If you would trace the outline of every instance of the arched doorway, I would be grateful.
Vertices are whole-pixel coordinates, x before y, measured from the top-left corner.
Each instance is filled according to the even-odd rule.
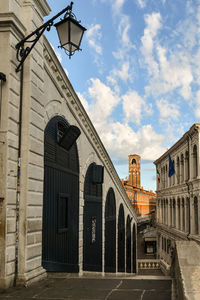
[[[102,194],[103,172],[103,166],[98,166],[93,162],[88,168],[85,179],[84,188],[84,205],[83,228],[83,270],[94,271],[102,271]]]
[[[43,223],[42,246],[42,265],[47,271],[70,272],[79,272],[78,262],[79,218],[79,163],[76,143],[71,135],[68,139],[69,144],[67,145],[65,138],[65,145],[61,145],[62,138],[66,137],[66,133],[71,128],[64,118],[57,116],[50,120],[45,130],[44,143],[44,185],[43,208]],[[80,130],[76,127],[78,131]]]
[[[131,273],[131,220],[129,215],[128,214],[126,225],[126,271],[127,273]]]
[[[107,195],[105,209],[105,269],[104,267],[105,272],[116,272],[116,205],[114,192],[112,188],[110,188]]]
[[[133,237],[132,241],[133,245],[133,249],[132,253],[133,257],[132,255],[133,270],[133,273],[136,273],[136,246],[137,248],[136,241],[136,226],[134,222],[133,227],[133,231],[132,233]]]
[[[118,272],[125,272],[125,226],[124,211],[123,204],[121,204],[119,209],[118,222]]]

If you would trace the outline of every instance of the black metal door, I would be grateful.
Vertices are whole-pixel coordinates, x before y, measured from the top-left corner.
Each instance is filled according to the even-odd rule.
[[[119,209],[118,224],[118,272],[125,272],[125,226],[124,213],[124,209],[122,204],[121,204]]]
[[[42,265],[47,271],[70,272],[79,272],[78,261],[78,243],[79,221],[79,167],[76,143],[75,142],[68,152],[66,149],[59,144],[59,140],[62,136],[64,132],[69,126],[67,122],[62,117],[54,117],[48,124],[45,131],[44,148],[44,191],[43,214],[43,225],[42,248]]]
[[[127,217],[126,230],[126,271],[127,273],[131,273],[131,225],[130,216]]]
[[[133,244],[133,259],[132,257],[133,265],[133,273],[136,273],[136,246],[137,248],[136,243],[136,226],[134,223],[133,228],[133,234],[132,232],[133,236],[133,242],[132,240]]]
[[[95,164],[91,164],[88,169],[86,175],[84,187],[84,210],[83,225],[84,229],[83,236],[83,270],[92,271],[102,271],[102,183],[97,183],[93,181],[93,170],[94,172],[93,166],[97,166]]]
[[[108,192],[106,201],[105,210],[105,266],[104,268],[105,272],[116,272],[116,207],[114,191],[111,187]]]

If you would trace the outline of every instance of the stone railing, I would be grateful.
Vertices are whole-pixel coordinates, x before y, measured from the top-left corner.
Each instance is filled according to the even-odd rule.
[[[138,259],[137,261],[138,265],[138,269],[160,269],[160,259]]]

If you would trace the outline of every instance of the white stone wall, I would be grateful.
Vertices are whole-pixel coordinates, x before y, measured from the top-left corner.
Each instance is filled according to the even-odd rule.
[[[124,190],[120,180],[102,143],[59,62],[54,52],[45,37],[41,38],[25,62],[24,66],[22,116],[22,128],[20,164],[20,185],[17,194],[17,180],[19,148],[19,118],[20,96],[20,73],[15,72],[17,64],[15,46],[19,41],[42,23],[43,17],[49,13],[49,8],[45,0],[6,0],[0,5],[0,71],[6,74],[7,80],[3,85],[0,131],[0,198],[4,199],[0,204],[0,287],[7,287],[13,283],[15,271],[16,253],[18,254],[17,282],[31,282],[45,276],[45,271],[41,266],[42,236],[43,182],[44,168],[44,130],[49,120],[56,115],[63,116],[70,124],[78,126],[82,132],[77,142],[80,167],[80,201],[79,232],[79,261],[80,271],[82,270],[83,234],[83,208],[84,204],[83,191],[85,176],[88,166],[93,162],[104,165],[103,206],[103,217],[104,213],[106,196],[110,186],[114,190],[116,201],[117,215],[120,203],[124,203],[125,219],[129,215],[134,218],[131,225],[136,222],[136,215]],[[16,219],[16,202],[19,195],[19,224]],[[19,231],[19,242],[16,249],[16,232]],[[16,224],[20,227],[16,231]]]

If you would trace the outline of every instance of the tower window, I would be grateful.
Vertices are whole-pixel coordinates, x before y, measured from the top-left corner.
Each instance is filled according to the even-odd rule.
[[[136,159],[133,158],[132,160],[132,164],[136,164]]]

